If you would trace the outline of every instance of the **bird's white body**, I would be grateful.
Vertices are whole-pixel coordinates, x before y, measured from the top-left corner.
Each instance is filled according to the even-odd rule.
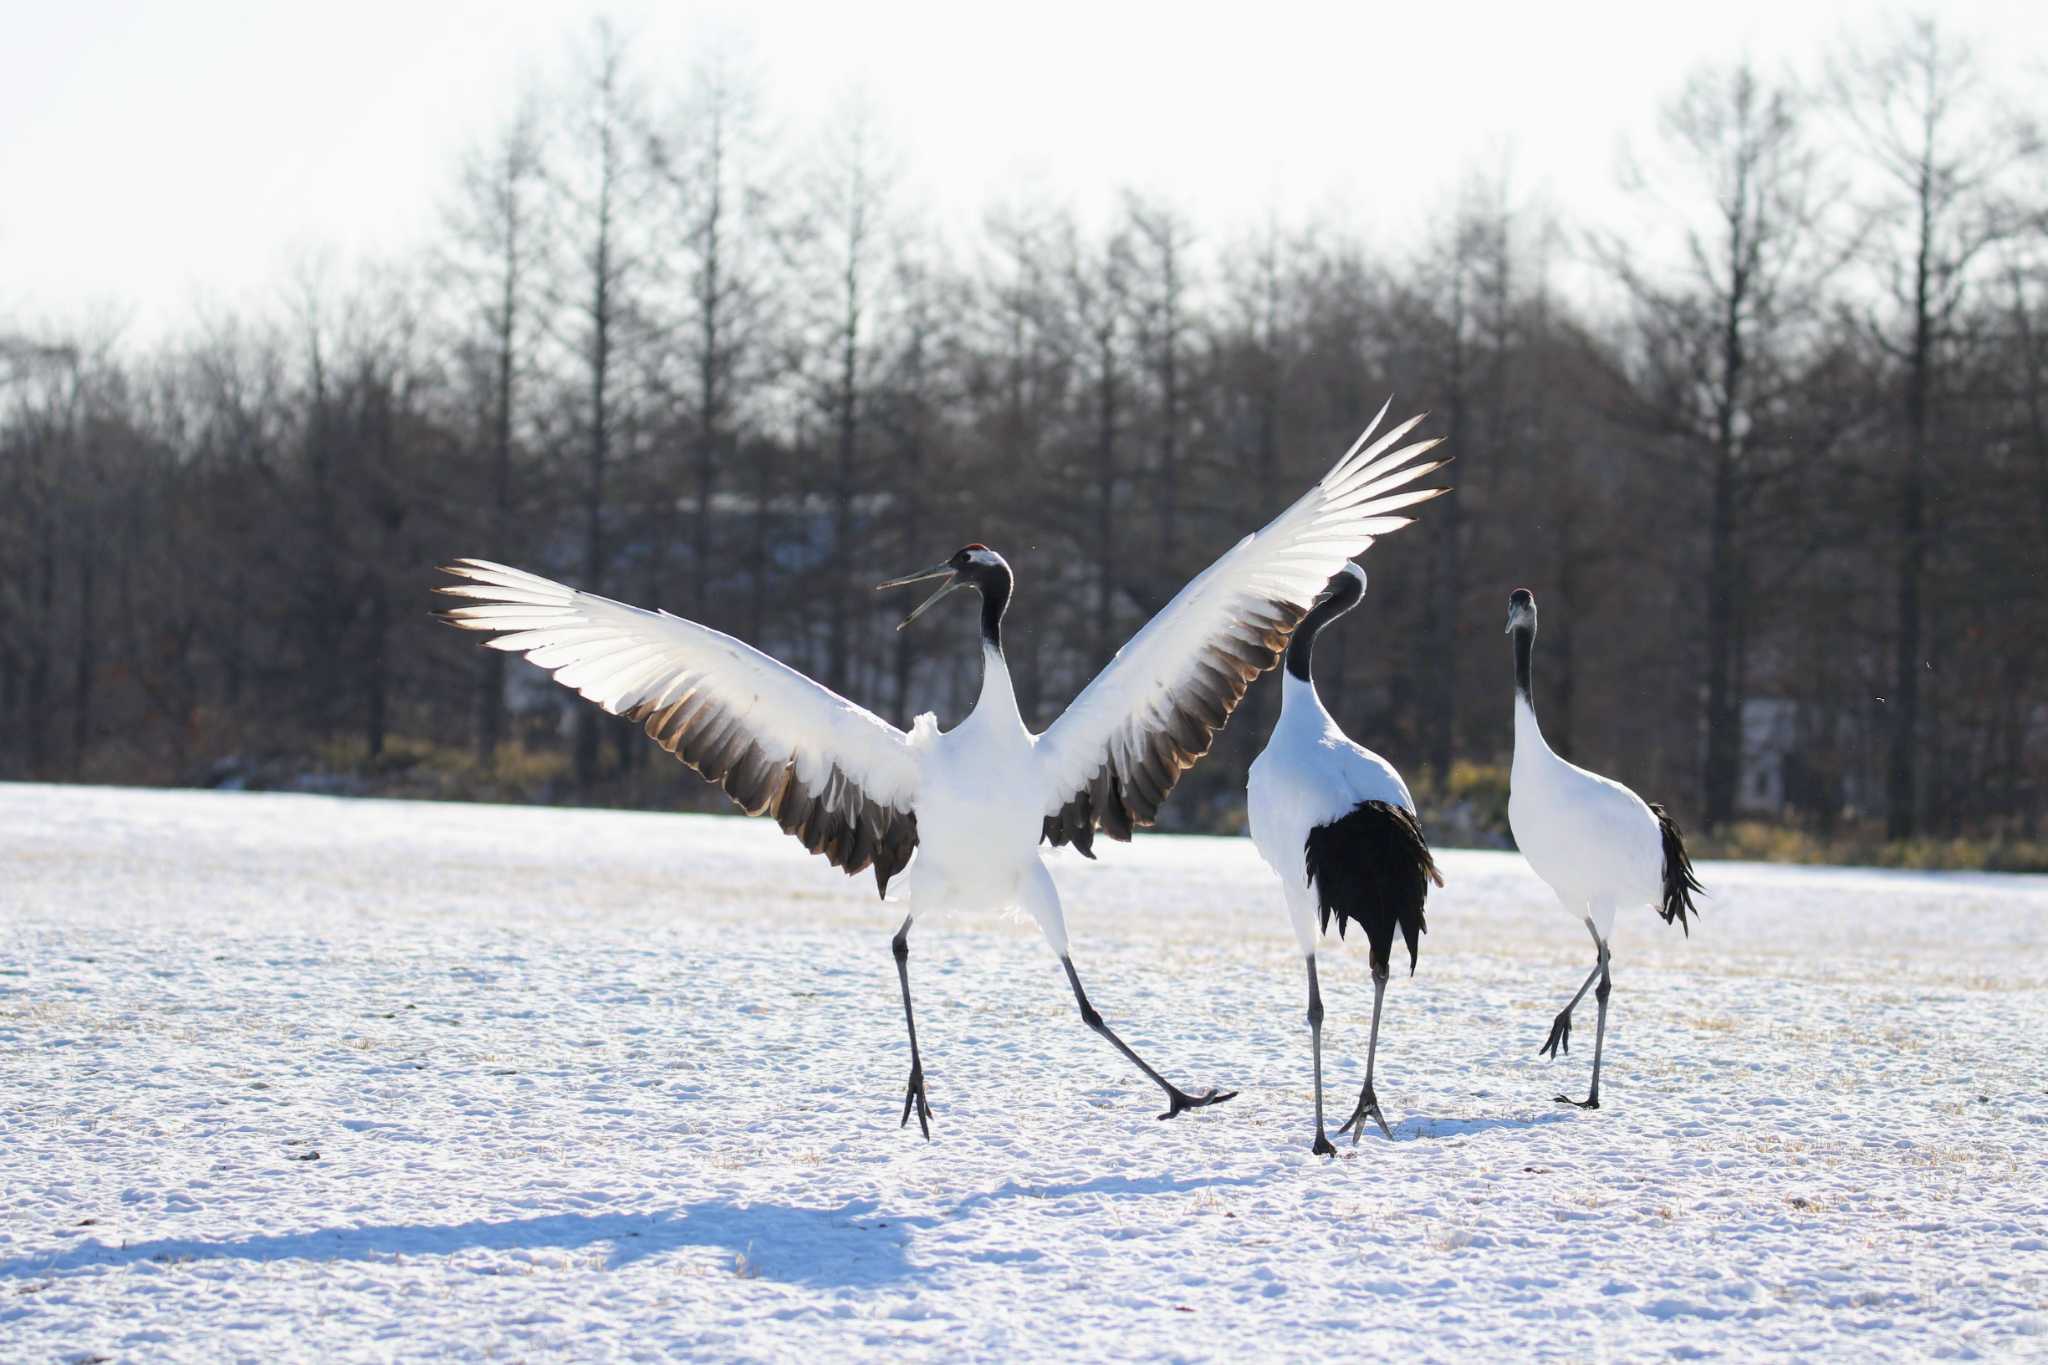
[[[999,651],[984,650],[982,689],[974,709],[958,726],[942,733],[931,715],[920,717],[911,739],[917,766],[919,835],[917,855],[891,898],[901,896],[911,917],[943,908],[978,910],[1019,908],[1030,912],[1058,953],[1065,955],[1068,946],[1058,898],[1040,860],[1039,843],[1045,813],[1037,741],[1022,722],[1007,669]]]
[[[1551,887],[1564,911],[1585,926],[1596,944],[1596,963],[1571,1001],[1555,1017],[1539,1056],[1569,1052],[1573,1010],[1591,989],[1598,1007],[1591,1086],[1585,1101],[1558,1094],[1558,1102],[1589,1110],[1598,1110],[1611,981],[1611,938],[1618,910],[1647,905],[1684,929],[1695,907],[1690,897],[1703,889],[1694,875],[1676,821],[1621,784],[1565,761],[1550,748],[1542,733],[1533,704],[1532,661],[1538,623],[1535,597],[1520,587],[1510,594],[1507,632],[1515,643],[1514,745],[1509,806],[1510,825],[1519,849],[1533,870]]]
[[[1660,825],[1646,803],[1626,786],[1563,760],[1547,745],[1530,702],[1517,694],[1509,812],[1510,826],[1521,853],[1576,923],[1590,922],[1601,941],[1609,940],[1618,909],[1657,905],[1662,895],[1664,856]]]
[[[1283,885],[1288,915],[1304,955],[1315,952],[1319,920],[1315,896],[1306,869],[1306,843],[1311,830],[1342,818],[1363,801],[1384,801],[1415,814],[1412,796],[1398,772],[1387,760],[1348,739],[1324,706],[1311,682],[1283,673],[1282,711],[1269,742],[1250,768],[1247,786],[1247,815],[1253,844]]]

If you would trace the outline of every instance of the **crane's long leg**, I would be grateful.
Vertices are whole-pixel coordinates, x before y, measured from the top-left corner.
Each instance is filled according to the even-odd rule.
[[[1308,987],[1307,1021],[1311,1027],[1316,1128],[1316,1136],[1311,1150],[1318,1155],[1335,1157],[1336,1151],[1325,1133],[1321,1035],[1324,1007],[1320,995],[1315,955],[1311,953],[1306,956]]]
[[[1158,1117],[1163,1120],[1174,1117],[1186,1109],[1202,1107],[1223,1102],[1234,1097],[1237,1092],[1218,1093],[1213,1087],[1201,1097],[1191,1096],[1169,1082],[1142,1059],[1116,1035],[1090,1003],[1070,957],[1062,953],[1061,959],[1078,1004],[1083,1021],[1090,1029],[1106,1039],[1149,1078],[1165,1090],[1169,1098],[1169,1110]]]
[[[1546,1042],[1539,1050],[1539,1055],[1546,1055],[1555,1059],[1560,1049],[1568,1055],[1572,1012],[1600,977],[1608,950],[1594,929],[1592,919],[1585,921],[1596,945],[1596,964],[1570,1002],[1555,1018]]]
[[[1388,980],[1388,968],[1383,961],[1373,965],[1375,1000],[1369,1043],[1367,1073],[1357,1106],[1349,1119],[1338,1130],[1340,1135],[1348,1129],[1352,1131],[1352,1142],[1354,1146],[1362,1135],[1364,1119],[1370,1116],[1390,1141],[1392,1135],[1380,1109],[1373,1085],[1377,1038],[1379,1032],[1384,994]]]
[[[907,1125],[914,1106],[924,1136],[928,1141],[931,1112],[927,1099],[912,1007],[907,963],[909,954],[908,937],[913,917],[908,915],[892,941],[892,951],[897,965],[912,1059],[912,1064],[900,1127]]]
[[[1596,1033],[1596,1048],[1590,1094],[1585,1101],[1577,1101],[1561,1095],[1555,1097],[1557,1101],[1584,1109],[1600,1109],[1599,1087],[1605,1028],[1611,984],[1608,968],[1608,954],[1606,945],[1602,944],[1599,972],[1600,980],[1595,995],[1598,1006]]]
[[[1554,1021],[1549,1039],[1539,1053],[1555,1057],[1560,1046],[1568,1054],[1572,1011],[1597,980],[1598,987],[1594,994],[1599,1007],[1596,1028],[1596,1048],[1591,1089],[1587,1101],[1576,1101],[1562,1095],[1554,1097],[1558,1103],[1570,1104],[1583,1109],[1599,1109],[1599,1078],[1604,1047],[1604,1035],[1611,985],[1609,970],[1610,954],[1609,946],[1601,937],[1591,918],[1584,921],[1596,945],[1597,955],[1595,966],[1572,1000]]]

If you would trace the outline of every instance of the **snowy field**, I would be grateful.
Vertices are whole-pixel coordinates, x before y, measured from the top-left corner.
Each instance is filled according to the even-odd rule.
[[[1160,1095],[1080,1023],[1056,962],[1030,924],[987,914],[929,917],[913,938],[912,968],[935,1121],[932,1143],[897,1126],[907,1065],[885,907],[764,824],[728,819],[0,785],[0,1359],[835,1357],[1497,1358],[2043,1356],[2048,1339],[2048,887],[2022,878],[1702,865],[1713,898],[1689,941],[1644,909],[1618,930],[1604,1111],[1580,1115],[1550,1102],[1589,1079],[1591,999],[1566,1061],[1536,1058],[1551,1018],[1591,966],[1591,946],[1513,855],[1448,852],[1418,975],[1390,987],[1378,1089],[1394,1133],[1313,1158],[1304,980],[1270,880],[1245,841],[1157,837],[1053,862],[1090,995],[1131,1044],[1184,1086],[1239,1086],[1232,1103],[1159,1124]],[[1334,1125],[1356,1096],[1372,995],[1359,942],[1323,953]]]

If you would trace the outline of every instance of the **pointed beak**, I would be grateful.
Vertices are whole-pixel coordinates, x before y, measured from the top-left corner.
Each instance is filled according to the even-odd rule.
[[[948,579],[941,587],[911,612],[897,627],[900,632],[948,594],[965,585],[957,576],[957,572],[950,564],[942,563],[902,577],[885,581],[876,585],[877,591],[908,585],[941,577]]]
[[[1508,618],[1506,626],[1504,630],[1504,634],[1511,634],[1515,626],[1515,617],[1511,610]]]

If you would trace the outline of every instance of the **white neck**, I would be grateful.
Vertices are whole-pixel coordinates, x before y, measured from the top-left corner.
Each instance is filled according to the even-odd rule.
[[[1514,702],[1515,756],[1520,759],[1524,753],[1550,755],[1551,751],[1543,735],[1536,715],[1529,701],[1518,690]]]
[[[975,706],[963,724],[1005,724],[1021,729],[1022,722],[1006,660],[1000,648],[983,642],[983,675],[980,693]]]
[[[1275,729],[1303,727],[1319,730],[1331,723],[1331,717],[1321,701],[1312,680],[1303,680],[1288,672],[1283,672],[1281,717]]]

